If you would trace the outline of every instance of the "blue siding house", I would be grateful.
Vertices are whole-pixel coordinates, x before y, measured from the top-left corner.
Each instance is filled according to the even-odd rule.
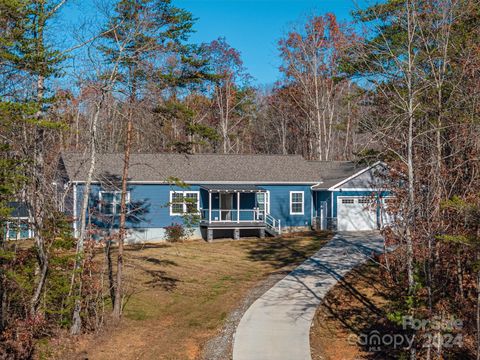
[[[7,205],[11,210],[11,212],[8,220],[3,223],[3,233],[6,240],[19,240],[32,238],[34,236],[32,223],[33,221],[30,209],[25,202],[14,201],[7,204]]]
[[[351,162],[318,162],[315,164],[323,175],[323,181],[319,184],[312,187],[316,213],[316,218],[319,223],[317,227],[333,229],[340,231],[354,231],[373,230],[382,228],[390,223],[386,209],[390,192],[386,190],[387,176],[387,167],[379,161],[370,166],[359,166]]]
[[[380,205],[375,209],[370,209],[372,201],[379,205],[385,196],[377,176],[378,169],[384,169],[383,165],[361,166],[352,162],[333,162],[307,161],[296,155],[176,154],[157,153],[153,154],[132,154],[130,162],[127,198],[128,204],[127,225],[129,242],[153,242],[165,240],[165,227],[183,221],[185,213],[197,213],[201,220],[191,237],[210,240],[216,237],[267,236],[276,236],[282,233],[312,229],[373,230],[382,226]],[[117,231],[121,192],[120,188],[123,160],[123,154],[99,154],[97,158],[93,180],[88,200],[88,224],[107,233]],[[60,165],[65,186],[71,190],[63,207],[74,217],[74,233],[78,232],[82,200],[85,195],[85,183],[89,165],[88,159],[77,153],[64,153]]]

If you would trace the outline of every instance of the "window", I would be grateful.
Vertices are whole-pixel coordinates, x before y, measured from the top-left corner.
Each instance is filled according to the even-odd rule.
[[[270,212],[270,192],[268,191],[266,192],[261,192],[256,194],[257,198],[257,204],[260,212],[263,212],[265,208],[268,215]]]
[[[27,220],[18,220],[13,222],[7,221],[5,225],[7,226],[4,228],[5,234],[7,239],[26,239],[32,237],[31,227]]]
[[[99,191],[99,209],[100,213],[107,215],[116,215],[120,214],[121,208],[121,197],[122,191]],[[126,196],[126,203],[128,204],[130,201],[130,192],[127,191]]]
[[[293,215],[303,215],[304,213],[304,192],[302,191],[291,191],[290,194],[290,214]]]
[[[199,212],[199,191],[170,191],[170,216],[178,215],[182,215],[186,213],[192,213]]]
[[[359,198],[358,201],[359,204],[368,204],[370,203],[370,199],[368,198]]]
[[[183,192],[171,192],[170,195],[170,211],[171,215],[179,215],[183,214],[184,204],[183,196]]]
[[[184,194],[185,202],[185,211],[183,212],[190,213],[194,213],[199,211],[199,192],[185,192]]]
[[[348,199],[342,199],[342,204],[354,204],[354,199],[350,198]]]

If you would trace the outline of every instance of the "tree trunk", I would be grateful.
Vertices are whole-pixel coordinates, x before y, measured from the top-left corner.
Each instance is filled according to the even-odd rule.
[[[37,249],[37,256],[39,268],[39,276],[31,302],[30,312],[33,317],[36,314],[41,296],[46,280],[48,268],[48,256],[45,247],[45,240],[43,236],[46,203],[45,200],[45,166],[44,159],[45,129],[40,125],[35,125],[34,161],[33,186],[30,202],[33,206],[34,219],[35,223],[35,232],[34,237]],[[37,104],[42,107],[44,100],[45,78],[40,75],[37,81]],[[38,123],[43,117],[43,112],[41,108],[36,115]],[[38,41],[43,42],[41,35]]]
[[[477,336],[476,340],[477,344],[476,345],[477,349],[476,360],[480,360],[480,270],[477,274],[477,294],[476,315],[476,328]],[[478,256],[477,254],[477,258],[478,260]]]
[[[110,299],[112,304],[115,304],[115,284],[113,270],[113,264],[112,260],[111,251],[112,240],[110,234],[107,239],[107,241],[105,245],[105,259],[107,266],[107,273],[109,285],[109,293]]]
[[[6,303],[7,293],[4,270],[0,267],[0,332],[1,334],[5,327]],[[5,240],[5,239],[2,235],[2,238],[0,238],[0,249],[4,250]],[[8,228],[7,228],[5,233],[4,234],[8,233]]]
[[[133,116],[131,108],[128,119],[124,157],[124,167],[122,177],[121,211],[120,216],[118,240],[117,272],[116,277],[115,299],[114,300],[113,315],[114,319],[119,320],[122,314],[122,310],[123,290],[122,286],[123,274],[123,262],[124,240],[126,232],[127,192],[128,171],[130,159],[131,144],[132,140],[133,124],[132,118]]]
[[[477,274],[477,360],[480,360],[480,271],[478,271]],[[480,260],[480,256],[477,248],[477,264]],[[477,237],[480,235],[480,233],[479,235],[480,230],[478,231],[477,232]]]
[[[414,164],[414,153],[413,149],[414,145],[414,125],[415,121],[414,106],[413,74],[414,70],[413,57],[413,38],[414,34],[413,23],[413,11],[411,8],[410,0],[407,1],[408,49],[407,70],[406,75],[408,95],[407,107],[408,125],[407,162],[408,180],[408,214],[406,228],[407,258],[407,269],[409,293],[412,296],[415,286],[413,260],[413,238],[412,229],[414,226],[415,211]]]
[[[96,151],[96,135],[98,120],[104,96],[103,97],[103,92],[100,101],[96,106],[96,109],[92,121],[90,133],[90,163],[83,195],[81,211],[80,233],[77,241],[76,258],[75,266],[73,271],[72,284],[74,287],[76,271],[79,273],[78,293],[75,302],[74,310],[72,318],[72,325],[70,331],[71,335],[77,335],[80,333],[82,326],[81,312],[82,306],[81,300],[82,294],[82,278],[84,254],[84,242],[86,238],[86,222],[88,210],[89,198],[93,174],[95,169]]]

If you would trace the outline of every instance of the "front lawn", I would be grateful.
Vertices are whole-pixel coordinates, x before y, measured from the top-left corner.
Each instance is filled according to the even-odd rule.
[[[114,331],[110,329],[99,335],[92,336],[77,342],[76,356],[91,359],[195,359],[199,357],[206,342],[219,333],[229,313],[238,307],[245,295],[262,280],[275,273],[287,273],[319,249],[332,235],[325,233],[291,235],[280,239],[254,239],[238,241],[223,241],[211,243],[199,242],[189,242],[175,246],[147,246],[129,247],[126,252],[126,275],[129,297],[125,307],[124,318],[119,328]]]

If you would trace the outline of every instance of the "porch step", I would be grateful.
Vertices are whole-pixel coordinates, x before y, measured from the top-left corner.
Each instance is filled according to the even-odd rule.
[[[278,220],[267,214],[265,220],[265,231],[269,234],[273,236],[279,236],[281,233],[281,224],[280,220]]]
[[[267,226],[266,228],[265,226],[265,232],[269,234],[270,235],[275,237],[279,235],[278,230],[275,229]]]

